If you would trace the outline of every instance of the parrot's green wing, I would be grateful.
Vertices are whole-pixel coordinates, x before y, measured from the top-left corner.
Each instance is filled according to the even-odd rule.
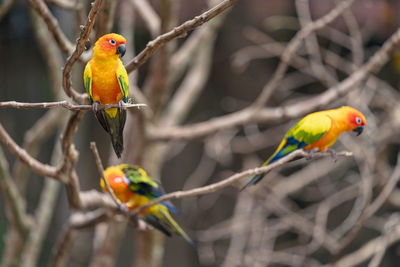
[[[163,196],[164,192],[160,184],[149,177],[145,171],[141,168],[133,165],[123,164],[121,168],[129,182],[129,188],[133,193],[139,194],[148,198],[151,200]],[[173,204],[168,201],[161,202],[161,204],[167,207],[170,212],[178,213],[178,211]]]
[[[331,119],[327,116],[323,114],[311,114],[305,117],[288,132],[285,137],[286,139],[293,138],[300,142],[306,143],[306,145],[312,144],[318,141],[331,127]]]
[[[263,166],[265,166],[283,157],[296,150],[317,142],[331,127],[331,119],[324,114],[318,113],[314,113],[305,117],[294,126],[288,132],[276,151],[266,162]]]
[[[93,104],[92,84],[92,72],[90,62],[86,65],[84,72],[84,85],[86,89],[87,94],[89,98],[90,103]]]
[[[280,144],[272,156],[266,160],[262,166],[266,166],[280,159],[294,151],[316,142],[331,128],[331,120],[328,116],[323,113],[319,112],[320,113],[313,113],[305,117],[289,130]],[[258,183],[265,175],[265,173],[256,175],[249,179],[247,183],[243,186],[241,190],[243,190],[249,185]]]
[[[171,216],[166,208],[160,205],[157,205],[157,212],[144,214],[143,218],[146,222],[162,232],[168,236],[169,236],[173,235],[170,233],[175,233],[181,236],[189,243],[194,247],[196,247],[195,243]]]
[[[129,182],[129,189],[134,192],[143,195],[152,199],[156,198],[163,194],[160,185],[155,181],[151,179],[143,169],[137,166],[126,165],[122,167],[122,170],[126,176]]]
[[[123,101],[126,103],[128,99],[129,89],[129,84],[128,75],[126,70],[121,61],[120,60],[117,68],[116,73],[116,74],[120,87],[123,98]]]

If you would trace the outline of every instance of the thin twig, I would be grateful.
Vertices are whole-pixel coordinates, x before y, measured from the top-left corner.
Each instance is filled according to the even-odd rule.
[[[267,166],[247,170],[233,175],[219,182],[205,186],[189,190],[183,191],[178,191],[164,195],[136,209],[131,212],[131,216],[137,215],[142,211],[152,206],[161,202],[173,199],[178,199],[188,197],[192,197],[212,193],[222,189],[229,186],[243,178],[246,177],[268,172],[273,169],[278,167],[298,157],[307,157],[310,155],[308,153],[302,150],[297,150],[292,153],[274,163]],[[315,154],[314,154],[313,158],[318,158],[324,156],[328,156],[332,154],[325,152],[320,152]],[[336,154],[339,156],[352,156],[351,152],[344,151]]]
[[[153,54],[161,47],[167,43],[171,41],[176,39],[185,37],[188,32],[200,26],[211,19],[218,15],[228,8],[240,0],[224,0],[224,1],[207,11],[191,20],[185,22],[179,26],[149,42],[146,46],[146,48],[141,52],[125,66],[128,73],[135,70],[143,64]]]
[[[305,38],[309,36],[317,30],[322,28],[333,21],[343,13],[343,11],[350,7],[355,0],[344,0],[328,13],[319,19],[313,22],[308,24],[303,28],[293,37],[283,53],[282,52],[281,61],[276,70],[273,76],[269,81],[264,87],[262,91],[253,104],[254,107],[260,108],[264,106],[283,77],[289,67],[289,63],[295,53],[302,43]]]
[[[5,102],[0,102],[0,109],[3,108],[33,109],[36,108],[49,108],[62,107],[69,110],[92,110],[94,106],[90,105],[76,105],[72,104],[67,101],[50,102],[32,103],[21,102],[13,101],[7,101]],[[98,105],[97,108],[98,110],[114,108],[118,108],[121,106],[118,104],[107,104],[103,105]],[[138,104],[124,103],[123,108],[127,108],[138,107],[138,108],[148,106],[145,104]]]
[[[104,168],[95,142],[90,142],[90,146],[94,155],[96,163],[97,168],[101,177],[100,179],[104,179],[103,180],[106,186],[107,190],[111,196],[113,200],[118,207],[121,207],[122,205],[121,201],[117,198],[109,184],[107,180],[104,176]]]
[[[9,209],[13,219],[8,221],[14,221],[14,225],[18,231],[19,235],[22,237],[28,232],[32,224],[32,220],[31,216],[26,213],[25,210],[26,203],[24,197],[20,193],[15,183],[15,179],[12,179],[8,167],[8,163],[3,152],[0,147],[0,190],[2,193],[6,204]]]
[[[388,60],[391,53],[397,46],[400,42],[400,29],[398,29],[367,62],[351,75],[341,82],[327,90],[327,91],[309,99],[292,104],[275,108],[264,108],[260,110],[250,107],[236,112],[211,119],[207,121],[201,122],[179,127],[170,127],[151,129],[151,135],[150,140],[155,141],[180,140],[186,140],[204,137],[217,131],[226,129],[253,122],[259,122],[268,123],[292,119],[316,110],[327,105],[341,96],[346,94],[356,87],[356,85],[366,79],[370,74],[378,71]]]
[[[11,138],[3,127],[0,122],[0,140],[8,149],[13,155],[17,157],[24,163],[35,173],[41,176],[45,177],[47,176],[53,178],[58,179],[58,171],[56,167],[41,163],[37,160],[28,154],[24,149],[17,145],[13,139]]]
[[[28,0],[31,5],[43,19],[47,26],[49,30],[52,34],[55,40],[60,48],[66,55],[70,55],[72,53],[73,49],[73,45],[68,39],[62,31],[59,25],[58,21],[52,14],[48,7],[44,2],[43,0]]]
[[[150,32],[152,37],[156,37],[160,33],[161,23],[160,17],[158,15],[154,10],[151,5],[148,1],[134,0],[130,0],[135,9],[144,21],[146,24]]]
[[[71,85],[71,73],[72,67],[77,60],[78,60],[85,49],[85,43],[87,42],[90,33],[93,27],[97,14],[99,11],[102,1],[103,0],[97,0],[92,3],[92,8],[90,11],[86,25],[81,28],[81,32],[80,36],[77,41],[76,47],[74,51],[68,59],[63,70],[63,87],[66,94],[71,98],[78,103],[83,104],[88,101],[86,94],[81,94],[74,90]]]
[[[385,249],[389,247],[394,243],[400,241],[400,225],[398,224],[390,231],[389,231],[384,235],[382,235],[366,243],[359,249],[343,257],[338,261],[333,264],[324,265],[325,267],[332,266],[340,267],[341,266],[357,266],[361,263],[372,257],[378,251],[382,248]]]

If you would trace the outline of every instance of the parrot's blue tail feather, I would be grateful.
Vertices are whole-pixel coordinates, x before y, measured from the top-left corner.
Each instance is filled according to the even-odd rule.
[[[264,174],[259,174],[254,176],[248,180],[248,182],[239,190],[242,191],[246,188],[251,184],[256,184],[263,178],[265,174],[263,173]]]

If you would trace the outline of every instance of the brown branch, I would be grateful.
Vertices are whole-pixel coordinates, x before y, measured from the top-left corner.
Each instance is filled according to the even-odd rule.
[[[296,34],[292,39],[286,48],[281,57],[281,61],[276,70],[271,80],[265,85],[257,99],[252,106],[260,108],[265,105],[268,100],[288,69],[289,63],[304,39],[317,30],[323,28],[334,20],[343,13],[343,11],[350,7],[354,0],[345,0],[340,3],[333,9],[323,17],[313,22],[308,24],[298,32]]]
[[[0,147],[0,189],[4,198],[5,202],[7,206],[10,210],[12,215],[12,220],[7,220],[10,222],[12,221],[18,232],[21,237],[25,235],[29,230],[32,223],[32,219],[25,211],[25,207],[26,205],[25,200],[19,191],[15,183],[15,181],[11,176],[8,169],[8,163],[3,152]]]
[[[78,125],[82,118],[85,113],[85,111],[76,111],[71,114],[64,131],[61,137],[61,146],[63,153],[66,157],[68,157],[70,146],[71,148],[73,134],[74,135],[78,129]],[[65,162],[63,165],[66,166]]]
[[[72,249],[72,246],[77,237],[78,231],[72,228],[68,222],[64,227],[52,251],[53,256],[50,262],[49,266],[59,267],[63,267],[66,266],[66,263],[70,254],[70,250]]]
[[[106,211],[107,210],[101,209],[97,209],[97,210],[86,212],[85,213],[79,212],[72,214],[69,220],[70,226],[74,229],[85,229],[90,228],[104,221],[109,219],[111,214]]]
[[[125,66],[128,73],[136,69],[146,62],[149,57],[156,52],[159,48],[163,46],[167,43],[171,41],[176,39],[185,37],[188,32],[200,26],[224,11],[225,10],[235,4],[239,0],[224,0],[224,1],[207,11],[191,20],[185,22],[179,26],[149,42],[144,50],[140,53]]]
[[[107,179],[104,176],[104,168],[95,142],[90,142],[90,146],[93,152],[95,159],[97,168],[99,172],[101,178],[99,179],[103,179],[104,182],[106,186],[108,192],[111,196],[113,200],[118,207],[121,207],[122,205],[122,204],[118,198],[117,198],[109,184]]]
[[[158,15],[154,10],[151,5],[148,1],[132,0],[130,0],[130,2],[134,7],[137,12],[144,21],[151,34],[152,37],[156,37],[160,33],[161,23],[160,17]]]
[[[61,187],[61,183],[57,181],[49,179],[46,179],[42,190],[40,194],[40,198],[34,214],[35,218],[34,223],[28,236],[22,254],[21,266],[30,267],[36,266],[43,247],[43,242],[46,237],[47,232],[53,216],[56,210],[56,205]],[[61,160],[62,156],[60,146],[55,146],[51,158],[51,163],[55,164]]]
[[[386,249],[396,242],[400,241],[400,226],[397,222],[397,225],[390,231],[389,231],[384,235],[378,237],[370,241],[363,246],[359,249],[347,255],[339,260],[333,264],[324,265],[325,267],[332,266],[356,266],[370,258],[376,254],[379,250]]]
[[[50,102],[32,103],[21,102],[13,101],[7,101],[5,102],[0,102],[0,109],[3,108],[33,109],[38,108],[50,108],[61,107],[70,110],[92,110],[94,106],[90,105],[76,105],[72,104],[67,101]],[[104,105],[98,105],[97,108],[98,110],[114,108],[120,108],[119,104],[106,104]],[[123,108],[127,108],[138,107],[138,108],[148,106],[145,104],[140,104],[124,103]]]
[[[76,102],[80,104],[85,104],[88,100],[86,94],[81,94],[76,91],[72,88],[71,81],[71,75],[72,67],[77,60],[78,60],[85,49],[85,43],[87,42],[90,33],[93,27],[97,14],[99,11],[102,1],[103,0],[95,0],[92,4],[92,8],[89,13],[88,19],[85,26],[83,26],[81,32],[80,36],[77,41],[76,47],[74,51],[68,59],[63,70],[63,87],[66,94]]]
[[[16,144],[12,138],[11,138],[3,127],[0,122],[0,140],[4,145],[12,154],[18,158],[24,163],[35,173],[41,176],[47,176],[53,178],[58,179],[58,172],[56,167],[41,163],[37,160],[29,155],[25,150]]]
[[[286,120],[296,118],[325,106],[354,89],[356,85],[366,79],[370,73],[375,73],[388,61],[390,53],[395,49],[400,42],[400,29],[398,29],[368,61],[355,72],[340,83],[321,94],[303,101],[297,103],[276,108],[266,108],[259,110],[252,107],[246,108],[236,112],[202,122],[180,127],[169,127],[158,129],[150,129],[150,139],[154,141],[179,140],[183,139],[186,140],[203,137],[217,131],[226,129],[253,122],[264,123],[268,123]]]
[[[79,193],[82,205],[80,206],[83,210],[87,209],[100,208],[117,209],[119,210],[119,207],[115,205],[114,201],[106,194],[93,189],[94,190],[84,191]]]
[[[75,208],[81,208],[81,202],[79,193],[80,189],[79,180],[76,173],[74,169],[79,155],[78,151],[76,151],[75,147],[72,143],[72,139],[78,128],[78,125],[86,111],[74,111],[70,116],[64,131],[61,136],[61,148],[63,155],[63,162],[58,168],[60,180],[64,182],[66,185],[68,200],[71,206]]]
[[[391,175],[388,179],[384,187],[380,193],[373,202],[368,205],[363,211],[359,219],[353,227],[352,227],[350,232],[341,240],[341,244],[335,253],[337,257],[341,255],[344,251],[351,243],[357,236],[361,230],[366,220],[377,212],[382,205],[383,205],[395,188],[400,178],[400,154],[398,154],[396,167]]]
[[[268,165],[268,166],[251,169],[235,174],[219,182],[205,186],[189,190],[183,191],[178,191],[164,195],[152,201],[147,204],[140,207],[131,212],[132,217],[133,216],[138,214],[142,211],[152,206],[161,202],[173,199],[177,199],[207,194],[215,192],[227,187],[235,183],[241,179],[247,177],[263,173],[267,173],[271,170],[283,165],[288,162],[298,157],[306,157],[310,155],[302,150],[296,150],[294,152],[272,164]],[[314,154],[313,158],[317,158],[331,155],[327,152],[319,152]],[[352,156],[352,152],[340,152],[336,155],[345,156]]]
[[[62,31],[57,20],[52,14],[48,7],[44,2],[43,0],[29,0],[30,5],[32,6],[43,19],[47,26],[49,30],[52,34],[55,40],[60,48],[66,55],[70,55],[72,53],[73,49],[73,45],[68,39]]]
[[[100,8],[101,12],[98,14],[96,26],[96,31],[95,38],[96,40],[102,36],[108,33],[110,33],[113,27],[114,20],[116,7],[118,1],[114,0],[103,0]]]

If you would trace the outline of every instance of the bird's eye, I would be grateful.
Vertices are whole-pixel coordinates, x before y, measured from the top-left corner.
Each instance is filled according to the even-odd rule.
[[[114,182],[119,183],[123,182],[122,181],[122,178],[118,177],[114,179]]]
[[[356,121],[357,125],[360,125],[362,123],[362,119],[360,117],[356,117]]]
[[[111,45],[115,46],[116,45],[116,41],[114,39],[110,39],[109,42]]]

